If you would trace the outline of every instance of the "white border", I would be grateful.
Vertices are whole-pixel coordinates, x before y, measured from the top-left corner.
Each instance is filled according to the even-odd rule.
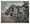
[[[3,1],[30,1],[28,0],[0,0]]]
[[[1,22],[1,1],[0,3],[0,24]]]
[[[0,1],[1,1],[2,0],[0,0]]]
[[[30,24],[30,0],[29,2],[29,24]]]

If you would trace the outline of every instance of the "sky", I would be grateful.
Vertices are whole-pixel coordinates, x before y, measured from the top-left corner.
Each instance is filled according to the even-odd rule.
[[[12,5],[21,6],[24,4],[23,1],[1,1],[1,13],[5,13],[5,12],[9,7],[10,6]]]

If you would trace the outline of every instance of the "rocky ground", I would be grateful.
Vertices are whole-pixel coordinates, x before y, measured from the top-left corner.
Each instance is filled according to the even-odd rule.
[[[21,21],[15,20],[17,19],[11,19],[10,16],[7,16],[3,13],[1,13],[1,23],[29,23],[29,17],[25,18]]]

